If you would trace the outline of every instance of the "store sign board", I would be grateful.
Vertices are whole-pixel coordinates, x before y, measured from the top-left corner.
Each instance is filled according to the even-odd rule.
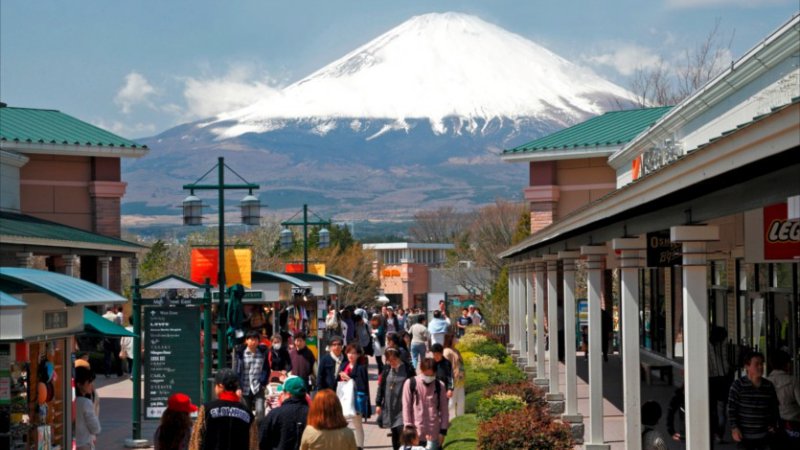
[[[670,230],[660,230],[646,234],[647,244],[647,267],[671,267],[681,263],[681,245],[677,243],[673,243],[670,239]]]
[[[166,407],[169,396],[176,392],[182,392],[189,396],[194,404],[202,402],[200,377],[201,365],[200,338],[200,314],[198,308],[147,307],[144,314],[144,384],[145,419],[159,419]]]
[[[789,260],[800,257],[800,221],[788,221],[788,208],[786,202],[772,205],[763,208],[763,232],[764,260]]]

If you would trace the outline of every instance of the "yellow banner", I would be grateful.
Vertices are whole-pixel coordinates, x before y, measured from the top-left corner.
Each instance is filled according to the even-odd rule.
[[[326,265],[321,263],[317,263],[315,264],[309,264],[308,267],[308,272],[314,274],[320,275],[321,276],[325,276],[326,274]]]
[[[252,288],[251,276],[252,254],[251,249],[226,249],[225,254],[225,269],[226,285],[229,286],[239,283],[248,288]]]

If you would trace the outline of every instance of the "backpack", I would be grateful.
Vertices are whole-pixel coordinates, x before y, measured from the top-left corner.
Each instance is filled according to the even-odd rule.
[[[419,395],[416,388],[417,387],[416,376],[415,376],[408,379],[412,395],[412,402],[416,403],[419,402]],[[435,382],[435,395],[437,400],[436,404],[437,412],[441,412],[440,409],[440,403],[442,390],[441,387],[441,382],[437,379]]]

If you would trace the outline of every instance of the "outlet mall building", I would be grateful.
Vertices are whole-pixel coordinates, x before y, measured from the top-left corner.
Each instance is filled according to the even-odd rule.
[[[544,327],[575,315],[576,270],[585,273],[588,304],[590,418],[585,438],[586,448],[608,448],[603,437],[601,335],[601,303],[618,310],[622,358],[626,449],[641,448],[640,371],[662,366],[675,374],[675,384],[685,384],[687,449],[703,449],[709,446],[709,329],[722,326],[727,332],[731,367],[740,367],[739,355],[752,348],[766,354],[768,372],[771,356],[781,349],[792,355],[795,377],[800,371],[799,307],[800,249],[800,15],[796,15],[697,92],[674,107],[611,113],[503,153],[503,160],[530,164],[530,185],[524,193],[531,206],[532,233],[528,239],[500,254],[509,263],[510,340],[522,363],[535,368],[537,382],[549,388],[548,400],[562,404],[566,422],[582,420],[577,412],[575,333],[568,327],[565,336],[566,387],[560,392],[556,357],[545,365]],[[558,341],[551,338],[550,352],[557,352]]]

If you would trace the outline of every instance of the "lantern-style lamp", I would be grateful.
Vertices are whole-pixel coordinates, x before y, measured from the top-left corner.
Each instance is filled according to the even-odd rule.
[[[319,230],[318,236],[319,240],[319,245],[318,243],[319,248],[328,248],[330,244],[330,233],[328,229],[324,228],[323,228]]]
[[[293,236],[292,232],[288,228],[284,228],[280,233],[280,244],[282,251],[286,251],[292,248]]]
[[[240,203],[242,218],[242,223],[246,225],[260,225],[260,203],[259,199],[250,193],[242,199]]]
[[[201,199],[192,193],[183,200],[183,221],[184,225],[202,225],[202,207],[203,207]]]

